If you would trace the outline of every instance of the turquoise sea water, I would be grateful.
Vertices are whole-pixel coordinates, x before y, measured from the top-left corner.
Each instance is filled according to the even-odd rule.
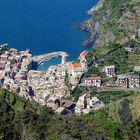
[[[79,53],[85,49],[82,45],[82,43],[88,36],[86,32],[74,28],[74,25],[82,22],[88,18],[88,16],[86,13],[92,6],[96,4],[98,0],[0,0],[0,43],[8,43],[10,47],[16,48],[20,50],[24,50],[27,48],[29,48],[34,56],[35,55],[55,51],[66,51],[70,56],[69,60],[74,60],[79,54]],[[41,69],[46,69],[50,65],[55,64],[61,61],[57,59],[46,63],[38,68]]]

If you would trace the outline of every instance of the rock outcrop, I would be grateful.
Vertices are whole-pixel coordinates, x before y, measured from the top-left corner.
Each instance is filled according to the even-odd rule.
[[[81,28],[86,31],[90,34],[90,38],[84,42],[84,45],[90,45],[94,43],[94,47],[100,47],[110,42],[117,42],[121,44],[125,43],[130,40],[134,38],[135,38],[137,31],[140,25],[140,20],[139,13],[140,15],[140,10],[138,10],[140,7],[140,1],[138,0],[120,0],[116,1],[112,0],[100,0],[96,6],[95,6],[90,10],[88,12],[91,16],[91,18],[80,25]]]

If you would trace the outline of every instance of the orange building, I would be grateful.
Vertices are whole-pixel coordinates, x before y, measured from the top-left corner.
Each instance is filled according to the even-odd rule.
[[[84,59],[89,55],[89,51],[84,51],[81,53],[79,58]]]

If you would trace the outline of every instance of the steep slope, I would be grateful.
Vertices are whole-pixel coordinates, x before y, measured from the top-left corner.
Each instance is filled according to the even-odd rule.
[[[77,116],[71,115],[63,117],[58,115],[54,114],[52,110],[44,106],[40,106],[34,102],[28,101],[23,98],[18,97],[14,94],[3,89],[0,89],[0,139],[3,140],[46,140],[95,140],[93,139],[100,140],[124,140],[124,138],[131,139],[135,139],[139,138],[140,121],[137,116],[138,112],[134,112],[138,110],[140,106],[132,107],[139,102],[140,98],[139,94],[136,94],[137,101],[132,94],[126,94],[129,96],[125,96],[120,101],[119,97],[123,95],[117,94],[112,95],[106,94],[101,94],[101,96],[107,96],[105,97],[100,97],[102,100],[110,98],[115,101],[113,102],[111,101],[106,108],[103,109],[96,112],[91,112],[86,115]],[[133,119],[135,121],[130,121]],[[110,100],[105,100],[108,101]]]
[[[88,12],[91,16],[91,18],[87,21],[82,24],[81,27],[85,30],[90,33],[91,37],[90,38],[85,44],[93,43],[95,40],[95,45],[94,43],[95,48],[98,47],[102,46],[107,43],[112,42],[116,42],[122,44],[126,43],[127,42],[132,39],[140,37],[138,34],[139,34],[140,22],[140,1],[138,0],[116,0],[118,1],[110,0],[100,0],[99,3]]]

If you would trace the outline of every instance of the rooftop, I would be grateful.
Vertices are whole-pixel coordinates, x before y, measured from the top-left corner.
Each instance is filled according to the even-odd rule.
[[[113,65],[109,65],[111,66],[105,66],[105,68],[115,68],[115,66]]]
[[[85,79],[87,80],[101,80],[101,77],[93,76],[95,77],[89,77]]]
[[[70,64],[69,67],[70,69],[74,69],[82,67],[81,66],[81,64],[79,63],[72,63],[74,64]]]
[[[84,58],[90,53],[88,51],[84,51],[80,54],[80,58]]]

